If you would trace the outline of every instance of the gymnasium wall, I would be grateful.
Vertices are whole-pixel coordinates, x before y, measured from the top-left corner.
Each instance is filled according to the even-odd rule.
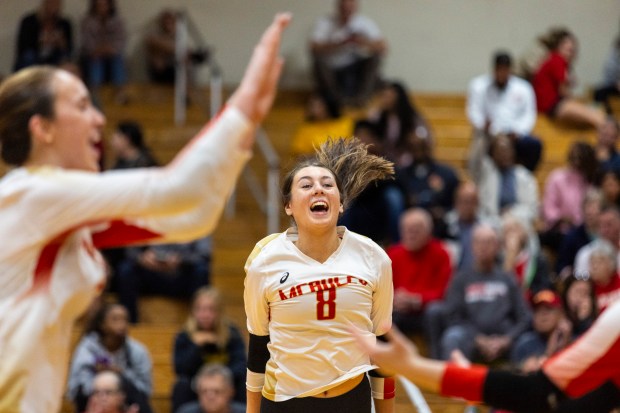
[[[575,68],[579,83],[578,93],[599,81],[604,60],[613,39],[619,32],[620,0],[361,0],[361,10],[375,19],[383,31],[389,43],[389,53],[382,72],[387,76],[404,80],[412,90],[434,92],[464,92],[469,78],[488,69],[491,52],[500,47],[519,55],[532,43],[534,38],[552,25],[566,25],[574,31],[580,42],[580,54]],[[130,34],[128,52],[132,79],[145,80],[141,39],[161,7],[173,4],[188,11],[206,39],[215,49],[215,55],[224,72],[226,84],[234,84],[239,81],[252,46],[275,11],[292,10],[295,19],[284,40],[282,50],[287,62],[282,84],[286,88],[309,87],[308,74],[307,37],[316,18],[333,9],[333,0],[117,0],[121,13],[125,16]],[[10,73],[14,54],[14,39],[19,17],[38,6],[40,0],[0,0],[0,73]],[[64,8],[76,27],[87,6],[88,0],[64,0]],[[208,77],[205,69],[199,75],[204,80]]]

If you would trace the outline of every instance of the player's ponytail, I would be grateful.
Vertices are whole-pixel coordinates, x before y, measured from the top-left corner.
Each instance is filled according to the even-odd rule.
[[[336,175],[341,193],[341,201],[345,209],[372,181],[393,178],[394,172],[393,163],[382,157],[368,153],[368,145],[355,138],[347,139],[343,138],[335,139],[330,138],[316,149],[316,161],[329,169]]]

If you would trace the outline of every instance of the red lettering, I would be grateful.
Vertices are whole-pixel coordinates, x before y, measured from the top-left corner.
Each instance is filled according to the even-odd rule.
[[[294,285],[293,287],[290,288],[289,294],[289,298],[292,298],[298,296],[297,291],[297,290]]]
[[[345,283],[340,284],[340,277],[335,277],[334,280],[335,285],[339,287],[346,285]]]
[[[312,282],[308,283],[310,290],[310,292],[317,292],[322,291],[321,287],[320,286],[320,282],[318,281],[310,281]]]
[[[338,284],[337,283],[337,278],[334,278],[336,279],[329,277],[326,282],[329,285],[325,288],[337,288]]]
[[[279,295],[281,300],[283,301],[288,299],[284,293],[283,294],[282,290],[278,290]]]

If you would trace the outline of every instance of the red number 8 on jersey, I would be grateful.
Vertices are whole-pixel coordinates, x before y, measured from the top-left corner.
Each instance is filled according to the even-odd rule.
[[[316,292],[317,300],[317,320],[330,320],[335,318],[336,308],[336,288],[330,288],[325,290]],[[325,293],[327,293],[327,300],[325,297]]]

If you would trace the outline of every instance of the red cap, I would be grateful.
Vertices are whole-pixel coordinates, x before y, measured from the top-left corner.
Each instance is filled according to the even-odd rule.
[[[559,296],[556,292],[546,289],[548,290],[542,290],[535,294],[532,299],[532,304],[534,308],[540,305],[546,305],[550,307],[561,308],[561,300]]]

